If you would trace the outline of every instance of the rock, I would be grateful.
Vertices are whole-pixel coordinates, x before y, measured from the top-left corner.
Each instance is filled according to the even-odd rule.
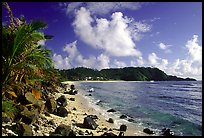
[[[123,124],[120,126],[120,131],[126,131],[127,130],[127,126]]]
[[[76,136],[76,133],[70,128],[72,127],[67,125],[61,124],[56,128],[54,133],[51,133],[50,137],[51,136],[55,136],[57,135],[60,136],[58,135],[63,136]]]
[[[49,126],[50,125],[55,126],[55,124],[53,120],[54,119],[48,121]]]
[[[28,102],[29,103],[30,103],[38,107],[41,107],[43,104],[42,100],[40,100],[36,99],[34,95],[30,92],[27,92],[25,95],[25,97]]]
[[[92,94],[88,94],[88,96],[92,96]]]
[[[57,107],[57,112],[55,114],[61,117],[66,117],[68,114],[68,112],[66,108],[62,106],[58,108]]]
[[[128,119],[129,122],[134,122],[136,120],[129,118],[131,119]]]
[[[86,117],[84,118],[83,127],[86,128],[95,130],[97,127],[98,126],[94,120],[95,119],[93,119],[90,117]]]
[[[117,135],[111,132],[107,133],[109,132],[103,132],[105,133],[100,136],[117,136]]]
[[[77,109],[74,107],[72,110],[76,111]]]
[[[167,136],[174,136],[174,132],[168,128],[164,128],[163,130],[162,128],[162,135]]]
[[[81,130],[79,130],[78,134],[80,135],[84,135],[84,132]]]
[[[144,131],[142,132],[149,134],[154,134],[154,132],[148,128],[146,128],[142,130]]]
[[[89,115],[86,117],[91,117],[93,119],[98,119],[97,115]]]
[[[113,109],[109,109],[109,110],[106,111],[108,112],[115,112],[117,111]]]
[[[67,105],[67,100],[65,96],[63,95],[56,100],[58,105],[61,106],[66,107]]]
[[[49,113],[54,113],[56,111],[57,107],[57,103],[54,98],[48,98],[48,99],[45,104],[46,107]]]
[[[35,111],[29,111],[25,106],[24,109],[21,113],[20,111],[20,117],[22,118],[22,122],[26,123],[27,124],[31,124],[35,122],[39,115],[38,109],[33,110]]]
[[[9,116],[4,112],[2,112],[2,123],[7,123],[11,121]]]
[[[75,101],[75,98],[69,98],[70,101]]]
[[[127,116],[125,115],[121,115],[120,118],[121,119],[127,118]]]
[[[114,120],[112,118],[108,118],[110,119],[106,122],[113,123],[114,123]]]
[[[15,124],[17,125],[15,126],[17,130],[18,135],[21,136],[33,136],[32,127],[31,126],[24,123],[17,123],[19,124]]]
[[[71,90],[74,90],[75,89],[75,85],[72,84],[70,87]]]

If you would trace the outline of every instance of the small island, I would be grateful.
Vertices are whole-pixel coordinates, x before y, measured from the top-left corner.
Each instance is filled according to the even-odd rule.
[[[66,80],[78,81],[85,80],[95,80],[102,81],[115,80],[134,81],[196,81],[196,79],[192,78],[183,78],[175,76],[169,75],[168,75],[163,71],[157,68],[145,67],[131,67],[117,68],[103,69],[99,71],[99,70],[89,68],[81,67],[76,67],[78,68],[74,68],[65,70],[58,70],[65,81]]]

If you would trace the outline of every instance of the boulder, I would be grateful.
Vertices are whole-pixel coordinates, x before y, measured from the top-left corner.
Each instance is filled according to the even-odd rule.
[[[127,130],[127,126],[123,124],[120,126],[120,131],[126,131]]]
[[[62,106],[58,108],[57,107],[57,112],[55,114],[61,117],[66,117],[68,114],[68,112],[66,108]]]
[[[112,118],[108,118],[110,119],[106,122],[113,123],[114,123],[114,120]]]
[[[127,116],[125,115],[121,115],[120,118],[121,119],[127,118]]]
[[[117,136],[117,135],[111,132],[103,132],[105,133],[100,136]]]
[[[95,130],[97,127],[98,126],[94,120],[95,119],[93,119],[90,117],[86,117],[84,118],[83,127],[86,128]]]
[[[168,128],[163,128],[162,131],[162,135],[167,136],[174,136],[174,132]]]
[[[61,106],[65,107],[66,105],[67,107],[67,100],[65,96],[63,95],[61,96],[56,100],[58,105]]]
[[[144,131],[142,132],[149,134],[154,134],[154,132],[148,128],[146,128],[142,130]]]
[[[16,131],[17,131],[18,135],[21,136],[33,136],[32,128],[31,125],[28,125],[24,123],[19,123],[14,126]]]
[[[130,119],[127,120],[130,122],[135,122],[135,120],[130,118]]]
[[[31,124],[35,122],[39,115],[38,109],[33,110],[35,111],[29,111],[25,106],[24,109],[21,113],[20,111],[20,117],[22,118],[22,122],[24,122],[26,124]]]
[[[38,107],[41,107],[43,104],[42,100],[40,100],[36,99],[36,98],[31,92],[27,92],[25,95],[25,97],[28,102],[29,103],[30,103]]]
[[[47,109],[49,113],[54,113],[56,111],[57,107],[57,103],[54,98],[48,98],[45,104],[45,106]]]
[[[76,133],[70,128],[72,127],[64,124],[61,124],[56,128],[54,133],[51,133],[51,136],[76,136]]]
[[[115,112],[117,111],[113,109],[109,109],[109,110],[106,111],[108,112]]]

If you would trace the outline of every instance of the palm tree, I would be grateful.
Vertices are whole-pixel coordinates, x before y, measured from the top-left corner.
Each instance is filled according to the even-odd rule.
[[[13,89],[16,87],[22,91],[25,85],[32,85],[36,82],[46,81],[49,77],[53,78],[54,75],[50,75],[50,71],[56,73],[53,69],[54,67],[50,55],[51,51],[47,50],[43,45],[39,45],[38,42],[41,40],[45,40],[52,37],[44,35],[40,30],[45,28],[48,25],[43,21],[32,21],[29,23],[22,22],[21,23],[22,19],[14,18],[11,10],[8,4],[4,2],[5,7],[8,9],[10,20],[10,25],[6,26],[2,26],[2,66],[2,73],[3,95],[5,92],[10,93],[14,91],[14,95],[16,94],[16,90]]]

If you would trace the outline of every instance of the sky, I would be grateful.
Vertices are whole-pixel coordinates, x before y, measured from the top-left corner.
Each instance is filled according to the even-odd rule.
[[[20,15],[24,15],[26,21],[28,22],[39,19],[44,21],[48,24],[47,28],[43,30],[44,34],[54,35],[52,40],[43,41],[39,42],[52,51],[52,57],[55,68],[62,69],[68,69],[78,67],[86,67],[100,70],[106,68],[139,67],[156,67],[163,71],[169,75],[175,75],[179,77],[190,77],[198,80],[202,80],[202,2],[10,2],[8,3],[13,13],[14,17],[20,17]],[[6,8],[2,8],[2,24],[8,23],[9,19]]]

